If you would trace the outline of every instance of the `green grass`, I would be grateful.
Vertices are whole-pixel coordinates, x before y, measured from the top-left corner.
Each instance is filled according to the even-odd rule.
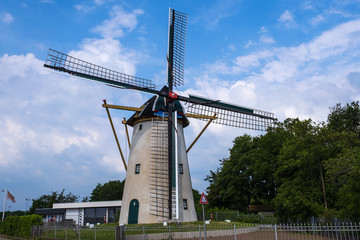
[[[70,228],[44,229],[40,238],[53,239],[79,239],[79,233],[81,239],[95,239],[95,233],[96,235],[96,239],[99,240],[115,239],[115,227],[119,225],[116,222],[111,224],[106,224],[96,225],[96,232],[94,228],[89,228],[85,227],[80,229],[80,233],[76,231],[72,228]],[[176,223],[169,223],[165,227],[162,223],[150,224],[135,224],[126,226],[126,235],[138,235],[142,234],[169,233],[169,228],[171,228],[171,232],[199,232],[199,224],[203,231],[203,222],[187,222],[185,223],[180,223],[179,225]],[[236,222],[216,222],[212,221],[210,224],[206,224],[206,229],[208,230],[233,229],[235,223],[237,228],[245,227],[254,226],[253,224],[248,224]]]
[[[96,239],[98,240],[102,240],[115,239],[115,227],[109,227],[103,226],[99,225],[101,226],[96,226],[96,230],[95,232],[95,228],[82,228],[78,231],[74,231],[76,230],[72,228],[66,228],[48,229],[44,229],[40,238],[50,239],[54,238],[59,239],[91,239],[95,239],[95,233],[96,235]]]

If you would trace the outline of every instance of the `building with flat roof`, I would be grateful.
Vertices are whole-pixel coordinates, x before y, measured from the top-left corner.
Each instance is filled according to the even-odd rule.
[[[122,200],[118,200],[116,201],[106,201],[90,202],[68,203],[54,203],[53,208],[37,209],[35,210],[35,214],[43,215],[43,221],[46,223],[57,223],[72,220],[74,224],[82,226],[87,224],[110,223],[117,222],[120,220],[115,218],[120,215],[116,213],[121,210]]]

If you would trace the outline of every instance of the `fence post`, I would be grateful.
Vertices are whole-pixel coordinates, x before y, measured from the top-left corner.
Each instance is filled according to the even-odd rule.
[[[206,224],[204,222],[204,239],[206,240]]]
[[[143,239],[146,240],[146,234],[145,229],[145,225],[143,225]]]
[[[125,226],[116,226],[115,229],[115,240],[124,240],[125,238]]]
[[[237,238],[237,237],[236,234],[237,236],[236,231],[236,224],[234,224],[234,239],[236,240]]]
[[[201,225],[199,223],[199,240],[201,240]]]
[[[96,240],[96,236],[97,238],[96,234],[97,235],[96,224],[94,229],[95,231],[94,235],[95,239]]]
[[[275,236],[275,240],[277,240],[277,227],[276,222],[274,226]]]
[[[169,225],[169,240],[171,240],[171,225]]]

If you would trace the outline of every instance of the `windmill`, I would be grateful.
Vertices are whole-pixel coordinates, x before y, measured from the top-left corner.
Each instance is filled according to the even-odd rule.
[[[187,20],[187,14],[169,8],[169,33],[167,63],[167,85],[160,90],[156,89],[154,84],[149,80],[133,76],[107,69],[54,50],[50,49],[44,66],[51,69],[67,73],[71,75],[103,83],[118,88],[136,90],[155,95],[139,108],[110,105],[104,101],[103,107],[112,108],[134,111],[133,115],[123,123],[133,127],[133,133],[129,157],[128,166],[124,165],[127,171],[120,219],[120,223],[148,223],[168,221],[197,221],[193,199],[190,175],[187,157],[187,153],[193,144],[186,150],[183,130],[189,123],[188,118],[197,118],[208,122],[204,130],[210,122],[234,127],[264,131],[272,124],[274,119],[272,113],[240,106],[216,100],[193,95],[185,96],[178,95],[173,91],[174,87],[181,86],[184,82],[184,67],[185,39]],[[185,109],[180,102],[186,105]]]

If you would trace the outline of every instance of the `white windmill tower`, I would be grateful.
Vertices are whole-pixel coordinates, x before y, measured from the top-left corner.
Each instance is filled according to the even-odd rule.
[[[197,221],[193,197],[187,153],[190,147],[186,150],[183,130],[189,123],[188,118],[192,117],[211,122],[229,126],[258,130],[264,130],[274,122],[273,114],[263,111],[248,108],[211,99],[191,95],[187,97],[178,95],[173,92],[173,87],[182,85],[184,73],[184,55],[187,15],[183,13],[170,9],[168,56],[168,76],[167,85],[160,90],[156,90],[154,85],[148,80],[113,71],[50,49],[44,67],[68,73],[79,77],[104,83],[119,88],[132,89],[155,95],[139,108],[127,107],[104,104],[109,114],[108,108],[113,108],[125,110],[130,110],[136,112],[126,122],[133,130],[128,166],[126,164],[122,155],[124,165],[127,170],[120,219],[120,223],[124,224],[139,223],[151,223],[167,221]],[[187,103],[186,112],[180,102]],[[119,149],[122,156],[121,148]]]

